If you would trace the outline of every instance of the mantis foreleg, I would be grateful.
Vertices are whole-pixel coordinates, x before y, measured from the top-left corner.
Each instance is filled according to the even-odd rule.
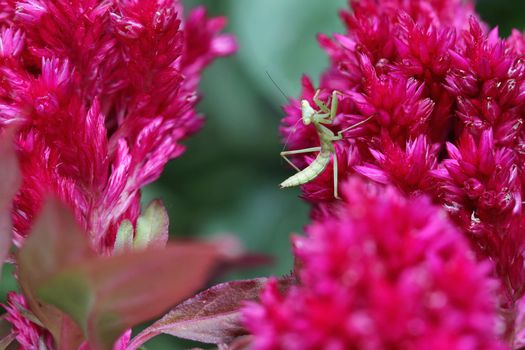
[[[330,109],[323,101],[319,100],[318,96],[321,90],[317,90],[313,98],[313,100],[317,107],[323,112],[329,115],[329,119],[330,121],[334,119],[337,113],[338,104],[338,100],[337,95],[341,93],[335,90],[332,92],[331,103]]]
[[[280,153],[281,157],[296,170],[298,171],[302,171],[285,156],[289,155],[299,154],[315,152],[319,152],[321,151],[321,147],[310,147],[312,148],[299,149],[301,150],[284,151]]]
[[[332,94],[331,104],[330,113],[330,120],[334,120],[335,117],[337,113],[338,101],[337,95],[338,93],[335,89]]]
[[[313,98],[313,100],[317,107],[319,107],[320,110],[325,113],[330,114],[331,111],[330,110],[325,103],[320,100],[319,100],[318,96],[320,92],[320,90],[317,90]]]

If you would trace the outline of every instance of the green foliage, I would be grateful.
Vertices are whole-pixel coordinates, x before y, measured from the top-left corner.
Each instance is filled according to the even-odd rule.
[[[114,248],[116,252],[122,252],[147,248],[163,248],[166,244],[168,240],[168,233],[169,219],[165,208],[161,201],[155,199],[144,209],[142,214],[137,218],[136,231],[133,227],[132,223],[128,220],[124,220],[119,227]]]
[[[61,310],[67,310],[73,319],[82,329],[87,334],[87,322],[90,309],[92,308],[95,297],[89,285],[89,281],[75,271],[67,271],[56,276],[51,279],[38,290],[38,298],[53,304]]]
[[[493,26],[499,26],[501,36],[507,36],[510,32],[512,28],[516,28],[520,30],[525,30],[525,2],[521,0],[477,0],[477,11],[481,14],[483,19],[488,22]]]
[[[133,248],[134,235],[134,231],[133,224],[128,220],[123,220],[120,224],[116,237],[114,248],[114,252],[119,252],[131,251]]]
[[[137,220],[136,234],[134,240],[134,249],[142,249],[148,247],[157,247],[161,248],[165,246],[167,240],[169,220],[166,210],[162,202],[155,200],[150,203],[143,213]]]

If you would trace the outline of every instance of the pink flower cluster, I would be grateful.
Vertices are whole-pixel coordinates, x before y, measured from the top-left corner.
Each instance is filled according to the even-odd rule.
[[[444,142],[458,127],[455,117],[458,99],[451,90],[449,81],[455,66],[455,60],[467,47],[469,30],[478,30],[484,34],[483,27],[473,15],[472,6],[461,1],[399,1],[393,0],[381,1],[366,0],[352,2],[353,14],[342,12],[343,20],[348,29],[347,35],[336,34],[332,40],[323,35],[318,36],[320,43],[330,57],[333,65],[323,74],[319,88],[321,99],[327,99],[334,89],[342,93],[335,125],[336,129],[343,129],[371,117],[369,121],[345,134],[346,138],[338,144],[338,152],[357,153],[350,158],[345,154],[337,157],[343,165],[339,175],[343,179],[354,173],[354,167],[360,173],[373,180],[382,183],[392,183],[407,193],[427,191],[432,187],[432,171],[438,167],[438,160]],[[301,117],[298,100],[285,108],[288,115],[283,121],[282,132],[288,143],[290,149],[309,147],[319,141],[314,129],[295,122]],[[330,179],[322,177],[303,187],[305,198],[315,203],[333,200]],[[309,79],[304,77],[301,99],[312,101],[315,90]],[[299,164],[309,162],[305,158],[295,157]]]
[[[354,11],[341,14],[348,31],[330,38],[320,34],[319,42],[331,59],[332,65],[322,76],[319,88],[321,99],[327,101],[333,90],[340,91],[338,114],[332,129],[338,131],[370,118],[358,127],[344,134],[344,139],[336,143],[340,183],[355,173],[374,182],[394,186],[407,196],[430,195],[436,204],[443,205],[451,218],[471,242],[479,257],[492,259],[503,286],[503,304],[511,311],[525,292],[523,213],[522,203],[524,191],[524,136],[522,115],[525,107],[525,38],[517,30],[507,39],[500,39],[496,28],[491,31],[476,17],[471,3],[458,0],[363,0],[350,2]],[[290,150],[316,146],[319,141],[314,128],[297,123],[300,117],[299,100],[287,106],[281,130]],[[304,197],[314,205],[314,218],[333,212],[332,170],[328,169],[323,175],[302,187]],[[315,89],[308,78],[304,78],[301,98],[311,102]],[[298,166],[306,166],[312,157],[298,155],[294,159]]]
[[[489,277],[491,266],[487,263],[479,263],[458,230],[447,220],[445,214],[423,197],[415,200],[407,199],[392,188],[385,189],[354,179],[343,187],[343,200],[335,205],[335,214],[315,221],[307,229],[307,237],[293,237],[294,253],[300,267],[296,272],[299,282],[284,295],[279,291],[275,282],[269,284],[261,296],[261,302],[249,304],[243,312],[247,326],[254,336],[253,350],[367,349],[506,349],[497,339],[497,282]]]
[[[33,350],[39,349],[40,343],[44,349],[52,349],[53,344],[53,340],[50,333],[24,316],[24,313],[27,314],[28,306],[23,296],[10,292],[7,297],[8,301],[8,305],[4,306],[7,312],[5,319],[13,326],[12,334],[16,335],[16,339],[22,349]]]
[[[20,246],[45,196],[52,194],[71,206],[78,221],[89,234],[94,246],[102,253],[111,253],[119,224],[126,218],[134,223],[139,213],[140,188],[158,178],[167,161],[180,155],[185,149],[179,142],[199,129],[201,121],[194,109],[199,97],[196,91],[202,69],[215,58],[232,53],[236,49],[232,36],[218,34],[226,23],[224,18],[208,19],[204,8],[197,8],[183,21],[181,4],[174,0],[133,0],[111,1],[87,0],[6,0],[0,10],[0,128],[15,124],[19,129],[16,141],[23,174],[23,184],[14,204],[14,230],[15,244]]]
[[[140,189],[159,177],[166,163],[185,151],[181,141],[199,129],[202,120],[194,109],[199,99],[197,89],[202,70],[214,59],[235,52],[236,45],[232,36],[219,34],[226,24],[225,18],[208,18],[204,8],[196,8],[183,20],[183,7],[178,0],[2,0],[0,4],[0,131],[10,127],[17,128],[15,141],[22,174],[22,185],[13,203],[13,234],[15,246],[21,247],[46,197],[55,197],[67,204],[74,212],[76,220],[88,234],[94,249],[105,256],[113,251],[117,230],[123,220],[136,221],[140,212]],[[51,341],[49,334],[26,318],[17,305],[25,306],[23,297],[12,294],[6,310],[18,342],[24,349],[37,349],[43,338],[46,345]]]
[[[424,349],[493,349],[505,347],[494,340],[498,336],[513,349],[525,345],[525,267],[524,263],[525,223],[522,201],[525,189],[524,136],[522,115],[525,110],[525,36],[515,30],[508,39],[500,39],[497,29],[491,30],[475,15],[471,2],[458,0],[351,0],[352,12],[340,13],[348,33],[319,37],[320,44],[330,57],[331,65],[322,76],[318,90],[305,76],[301,98],[286,105],[281,131],[290,150],[319,146],[319,137],[314,127],[301,123],[300,101],[305,99],[314,107],[313,97],[317,90],[321,99],[329,104],[332,91],[339,90],[337,115],[331,129],[335,132],[360,123],[335,144],[339,183],[346,183],[343,203],[334,198],[331,163],[320,176],[302,186],[303,197],[313,205],[313,224],[309,226],[306,238],[294,238],[298,285],[284,295],[271,283],[262,295],[260,304],[251,304],[245,311],[246,324],[253,334],[255,349],[376,349],[381,348]],[[314,160],[312,155],[299,154],[291,159],[299,167],[305,167]],[[365,191],[352,177],[388,188]],[[434,208],[427,203],[427,197],[444,209],[455,228]],[[487,277],[492,273],[498,277],[498,288]]]

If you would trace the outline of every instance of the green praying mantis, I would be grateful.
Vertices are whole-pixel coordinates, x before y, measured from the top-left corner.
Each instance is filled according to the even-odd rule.
[[[332,124],[337,114],[338,100],[337,96],[341,92],[334,90],[331,97],[330,108],[318,98],[320,90],[317,90],[313,98],[314,103],[320,109],[316,111],[307,100],[301,100],[301,109],[302,121],[304,125],[308,125],[313,124],[316,129],[320,142],[320,146],[296,150],[284,151],[280,153],[287,163],[297,170],[296,174],[283,181],[280,185],[281,188],[292,187],[308,183],[318,177],[325,169],[329,163],[330,158],[333,158],[333,169],[334,197],[339,200],[338,190],[338,171],[337,158],[334,143],[342,139],[344,133],[351,130],[368,121],[372,116],[369,117],[353,125],[335,133],[326,126]],[[305,169],[301,170],[287,158],[287,156],[306,153],[319,152],[316,158]]]

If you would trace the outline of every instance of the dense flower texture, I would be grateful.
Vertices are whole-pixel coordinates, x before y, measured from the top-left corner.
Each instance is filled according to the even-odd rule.
[[[23,349],[36,349],[38,344],[43,344],[45,348],[51,349],[52,347],[53,341],[50,333],[28,319],[22,316],[22,313],[27,312],[27,306],[23,297],[12,292],[8,294],[8,306],[4,306],[7,311],[6,320],[13,325],[13,334],[15,334],[18,342]]]
[[[182,5],[176,0],[120,0],[110,1],[88,0],[0,0],[0,130],[12,125],[17,126],[16,145],[24,181],[13,205],[14,243],[20,247],[41,207],[44,197],[51,195],[59,198],[73,209],[78,222],[88,233],[94,248],[101,254],[111,254],[119,224],[126,219],[135,222],[140,212],[140,188],[158,178],[167,161],[180,155],[185,149],[179,142],[199,129],[201,121],[194,108],[198,100],[196,89],[203,69],[215,58],[232,53],[236,49],[232,36],[219,34],[225,25],[225,18],[208,18],[203,8],[196,8],[184,21]],[[22,317],[12,303],[24,304],[14,296],[8,309],[9,319],[19,331],[17,340],[26,349],[38,348],[38,342],[27,345],[41,333],[36,326]]]
[[[392,188],[385,189],[352,179],[343,189],[343,201],[337,204],[336,215],[316,221],[307,228],[307,237],[293,238],[295,256],[299,261],[298,284],[285,295],[281,294],[274,283],[270,283],[262,294],[260,304],[252,303],[243,310],[247,326],[254,335],[253,350],[277,349],[335,349],[506,349],[497,339],[496,282],[489,277],[490,264],[477,262],[466,241],[447,219],[445,213],[429,203],[429,198],[407,199]]]
[[[342,129],[371,117],[367,122],[345,134],[346,138],[341,143],[346,149],[358,148],[360,161],[351,160],[353,166],[360,165],[359,172],[372,179],[382,183],[392,183],[409,193],[431,188],[431,171],[437,167],[437,160],[442,145],[452,130],[456,104],[456,99],[447,81],[458,54],[452,50],[465,50],[469,26],[482,30],[472,13],[472,6],[461,1],[429,1],[421,0],[405,1],[389,0],[381,1],[366,0],[352,2],[353,14],[342,12],[342,18],[349,30],[347,35],[336,34],[332,40],[321,34],[318,40],[330,57],[333,64],[322,77],[320,87],[320,97],[326,101],[334,89],[341,92],[335,128]],[[282,131],[290,149],[310,147],[318,141],[314,128],[296,123],[300,116],[298,100],[285,108],[288,115],[283,121]],[[329,187],[321,191],[315,182],[304,186],[305,197],[314,203],[333,199]],[[311,101],[315,90],[309,79],[304,77],[302,98]],[[353,172],[342,169],[339,174],[342,179]],[[305,159],[298,156],[295,161],[304,163]]]
[[[52,193],[70,205],[75,211],[77,219],[89,233],[96,248],[103,253],[111,252],[119,223],[124,219],[135,221],[139,211],[140,188],[158,178],[167,161],[181,154],[184,149],[180,141],[197,130],[202,122],[194,110],[198,97],[196,91],[202,69],[216,57],[232,53],[236,47],[232,37],[218,34],[225,24],[224,18],[208,19],[202,7],[190,13],[186,21],[182,21],[182,8],[177,0],[137,0],[109,1],[87,0],[70,1],[54,0],[3,1],[0,16],[2,28],[0,35],[0,127],[16,123],[20,129],[17,142],[24,179],[22,189],[15,200],[14,219],[15,244],[21,244],[45,195]]]
[[[365,123],[345,134],[345,138],[337,144],[340,182],[355,173],[379,183],[392,185],[408,196],[430,195],[436,203],[444,206],[452,219],[470,240],[478,256],[492,259],[503,286],[503,302],[508,311],[508,323],[512,324],[516,315],[514,308],[525,291],[523,211],[522,207],[524,162],[523,112],[525,105],[525,64],[522,58],[525,48],[523,35],[515,30],[508,39],[499,39],[497,28],[491,31],[474,15],[472,3],[458,0],[383,0],[350,1],[354,12],[342,12],[342,18],[348,30],[347,34],[335,34],[332,40],[322,34],[318,40],[330,57],[332,64],[322,77],[319,89],[321,100],[328,101],[332,90],[340,90],[338,114],[333,129],[337,131],[369,118]],[[298,101],[294,101],[284,109],[287,113],[281,129],[290,149],[308,148],[319,143],[313,127],[299,124],[300,112]],[[303,186],[304,197],[314,205],[314,217],[329,215],[334,202],[332,184],[328,173]],[[315,89],[308,78],[303,78],[302,99],[312,100]],[[299,166],[309,164],[311,157],[299,155],[293,159]]]

